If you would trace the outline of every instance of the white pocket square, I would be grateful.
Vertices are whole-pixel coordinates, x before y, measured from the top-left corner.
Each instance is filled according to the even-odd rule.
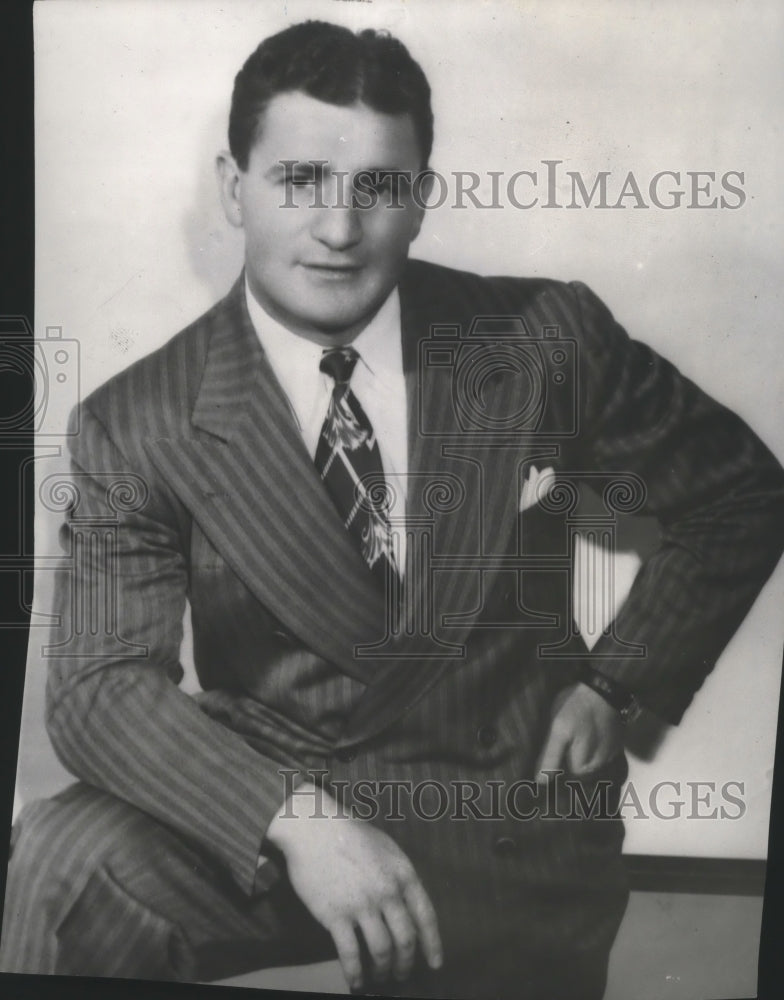
[[[536,467],[532,465],[522,487],[519,503],[519,512],[523,512],[534,506],[547,496],[555,484],[555,473],[553,467],[548,467],[540,472]]]

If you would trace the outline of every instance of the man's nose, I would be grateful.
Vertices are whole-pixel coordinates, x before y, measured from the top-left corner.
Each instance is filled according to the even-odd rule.
[[[343,250],[353,246],[360,242],[362,235],[361,221],[358,217],[358,209],[344,206],[331,205],[312,210],[315,216],[311,227],[311,234],[318,240],[333,250]]]
[[[329,189],[332,185],[325,185],[322,189],[322,199],[319,205],[310,206],[308,210],[312,213],[311,232],[315,238],[333,250],[343,250],[353,246],[360,242],[363,233],[360,215],[360,209],[347,203],[346,197],[340,190],[334,191]]]

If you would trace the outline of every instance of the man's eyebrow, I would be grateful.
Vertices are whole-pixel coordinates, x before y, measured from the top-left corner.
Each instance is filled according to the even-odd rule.
[[[384,175],[403,175],[408,177],[412,175],[410,168],[388,165],[371,165],[358,168],[352,171],[334,170],[328,162],[317,160],[291,160],[277,160],[265,171],[264,176],[270,178],[277,178],[282,176],[299,175],[310,177],[321,175],[339,174],[343,176],[359,177]]]
[[[354,172],[355,175],[366,174],[393,175],[402,175],[411,176],[412,172],[409,168],[405,168],[398,166],[380,166],[374,166],[364,167]]]
[[[319,160],[300,160],[293,159],[275,161],[264,173],[265,178],[276,178],[294,175],[305,176],[312,178],[330,171],[328,164]]]

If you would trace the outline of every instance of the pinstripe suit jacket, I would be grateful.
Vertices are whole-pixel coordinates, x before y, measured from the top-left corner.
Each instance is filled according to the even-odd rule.
[[[224,300],[163,347],[96,390],[81,406],[71,453],[78,497],[63,529],[66,547],[76,545],[76,528],[106,516],[111,478],[131,473],[146,485],[143,503],[119,505],[116,548],[106,560],[87,544],[57,587],[65,644],[49,670],[48,727],[55,749],[71,772],[136,804],[200,844],[251,895],[263,833],[285,794],[280,768],[325,767],[333,778],[531,778],[555,691],[571,679],[585,647],[572,638],[549,660],[541,651],[570,633],[567,505],[541,505],[517,516],[521,483],[529,465],[553,466],[566,482],[576,472],[625,472],[642,488],[643,510],[661,522],[661,545],[644,565],[616,622],[616,635],[643,647],[645,656],[605,635],[594,650],[604,671],[632,688],[650,709],[677,722],[778,559],[783,543],[784,475],[772,455],[739,418],[713,401],[652,351],[630,339],[587,287],[540,280],[485,278],[411,261],[400,286],[409,414],[409,519],[419,533],[408,554],[425,553],[441,571],[427,575],[409,562],[406,585],[433,615],[432,635],[397,636],[368,658],[355,652],[385,636],[384,603],[325,494],[247,315],[241,280]],[[578,392],[552,392],[543,398],[539,435],[464,432],[456,414],[448,350],[441,366],[420,366],[420,346],[436,323],[468,330],[475,315],[520,316],[530,335],[552,326],[576,346],[569,377]],[[413,828],[403,821],[389,829],[410,853],[444,906],[458,866],[468,887],[490,886],[496,903],[510,888],[509,874],[488,877],[490,830],[440,821]],[[581,878],[577,857],[596,857],[596,843],[571,828],[558,835],[528,823],[529,850],[514,863],[523,883]],[[194,698],[179,691],[181,626],[187,598],[191,604],[196,666],[204,693]],[[511,365],[492,371],[484,400],[501,415],[519,411],[520,373]],[[70,628],[74,603],[101,599],[116,609],[116,628],[96,635]],[[539,355],[547,381],[557,360],[550,351]],[[603,834],[608,857],[618,851],[619,833]],[[533,558],[521,575],[520,556]]]

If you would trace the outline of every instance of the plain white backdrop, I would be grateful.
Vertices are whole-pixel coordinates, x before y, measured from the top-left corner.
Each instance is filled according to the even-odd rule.
[[[164,342],[226,292],[241,268],[242,238],[222,219],[213,167],[215,152],[226,145],[226,123],[233,76],[261,38],[295,21],[314,16],[351,26],[386,27],[403,40],[429,76],[437,129],[432,164],[440,173],[537,170],[542,197],[545,160],[562,160],[561,171],[577,170],[589,185],[598,170],[609,170],[613,202],[629,170],[643,189],[659,170],[685,171],[744,172],[745,204],[735,209],[654,208],[595,209],[441,208],[430,213],[413,251],[416,256],[487,274],[539,275],[587,281],[633,335],[651,344],[717,398],[739,411],[783,460],[781,349],[781,110],[784,11],[776,0],[739,0],[735,3],[622,0],[469,0],[314,0],[216,3],[205,0],[47,0],[36,7],[36,320],[39,337],[52,325],[79,342],[81,395]],[[741,857],[765,856],[782,646],[784,570],[780,567],[678,729],[669,733],[653,762],[633,761],[631,775],[641,797],[659,780],[745,783],[746,814],[741,820],[629,820],[626,849],[633,852]],[[41,725],[43,628],[33,629],[20,763],[22,796],[47,792],[63,778],[48,762]],[[40,556],[57,553],[56,519],[40,510],[35,531]],[[39,479],[64,466],[64,444],[51,441],[39,450]],[[45,625],[52,574],[37,577],[35,623]],[[47,418],[63,426],[74,395],[52,391]],[[559,193],[561,203],[570,201],[568,184]]]

